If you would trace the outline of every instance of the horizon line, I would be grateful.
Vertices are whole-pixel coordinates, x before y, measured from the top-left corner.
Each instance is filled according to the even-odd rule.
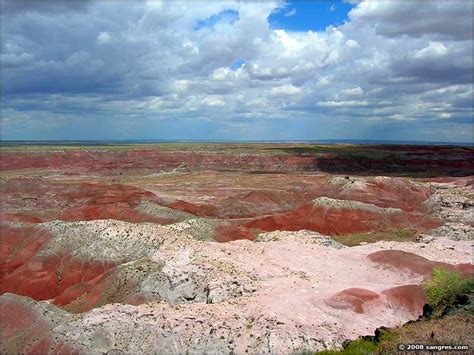
[[[121,144],[130,143],[141,143],[145,144],[156,143],[228,143],[290,143],[299,144],[310,143],[325,143],[342,144],[346,143],[373,144],[408,145],[461,145],[474,146],[474,142],[431,141],[400,140],[362,139],[316,139],[312,140],[304,139],[291,139],[287,140],[281,139],[272,140],[272,139],[265,140],[257,139],[253,140],[247,139],[238,140],[220,139],[133,139],[0,139],[1,144],[6,143],[18,143],[26,145],[29,143],[53,143],[57,142],[72,143],[92,142],[117,143]]]

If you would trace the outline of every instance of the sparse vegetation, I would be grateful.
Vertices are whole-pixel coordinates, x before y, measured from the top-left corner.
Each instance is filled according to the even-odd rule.
[[[441,312],[447,307],[453,304],[459,297],[468,293],[474,290],[474,279],[470,278],[465,278],[458,272],[436,267],[432,272],[432,276],[430,280],[428,280],[424,286],[427,298],[428,305],[434,310]]]
[[[382,336],[377,348],[377,353],[389,354],[397,351],[399,344],[429,344],[433,345],[456,344],[468,345],[471,350],[474,346],[474,343],[472,335],[474,331],[474,318],[470,315],[455,315],[445,317],[441,319],[417,321],[389,331]],[[433,352],[417,352],[420,354],[430,354]]]
[[[354,355],[360,355],[373,354],[377,352],[377,344],[373,342],[361,339],[353,341],[344,349],[340,351],[335,350],[331,350],[319,352],[316,354],[325,355],[339,354]]]

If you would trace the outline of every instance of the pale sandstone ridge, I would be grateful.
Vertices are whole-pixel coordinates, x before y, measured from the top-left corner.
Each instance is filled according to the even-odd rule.
[[[434,210],[434,215],[439,218],[451,222],[457,222],[467,224],[472,226],[474,223],[474,196],[473,183],[471,179],[467,178],[463,182],[463,180],[444,183],[429,183],[436,191],[423,203],[428,207]]]
[[[473,226],[461,223],[449,222],[440,227],[423,234],[420,234],[417,238],[418,241],[426,241],[430,239],[437,238],[445,238],[458,241],[462,240],[469,241],[474,241],[474,228]]]
[[[425,269],[437,264],[429,261],[470,262],[470,257],[463,247],[450,248],[466,241],[452,241],[444,248],[438,243],[378,243],[351,248],[345,247],[327,237],[311,231],[279,231],[258,235],[258,243],[242,240],[222,244],[194,239],[174,226],[139,225],[109,220],[71,223],[53,222],[44,224],[55,236],[45,250],[63,247],[63,237],[78,248],[72,252],[83,257],[89,253],[118,262],[125,255],[128,261],[114,268],[114,277],[107,276],[81,296],[65,305],[66,309],[79,311],[87,298],[100,290],[101,298],[94,304],[97,308],[75,315],[66,314],[58,308],[8,293],[0,297],[3,306],[30,312],[42,325],[43,333],[29,339],[20,339],[3,335],[2,352],[48,349],[73,349],[95,353],[120,351],[132,353],[237,352],[290,352],[340,347],[344,340],[372,333],[378,326],[394,326],[418,317],[425,300],[419,285],[426,276]],[[388,249],[402,254],[408,264],[400,268],[385,265],[383,253]],[[409,267],[412,258],[427,267],[421,271]],[[12,324],[2,324],[4,335],[11,331]],[[117,288],[118,284],[132,292],[128,294]],[[17,325],[20,329],[29,325]]]
[[[373,204],[356,201],[350,200],[342,200],[325,197],[321,197],[312,201],[312,205],[316,206],[330,208],[346,209],[355,210],[368,210],[373,212],[384,213],[393,213],[402,212],[401,209],[395,208],[383,208]]]

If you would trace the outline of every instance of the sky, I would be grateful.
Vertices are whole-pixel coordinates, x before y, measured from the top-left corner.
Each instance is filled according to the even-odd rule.
[[[340,139],[473,142],[473,4],[470,0],[426,1],[224,1],[104,1],[88,0],[50,1],[2,0],[2,40],[1,44],[2,94],[1,133],[2,140],[135,140],[307,140]]]

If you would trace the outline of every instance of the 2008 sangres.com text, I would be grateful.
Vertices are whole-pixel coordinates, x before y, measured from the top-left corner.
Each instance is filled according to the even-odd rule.
[[[398,349],[398,350],[403,351],[425,350],[432,351],[450,351],[469,350],[469,346],[467,345],[442,345],[436,344],[438,345],[428,344],[399,344]]]

